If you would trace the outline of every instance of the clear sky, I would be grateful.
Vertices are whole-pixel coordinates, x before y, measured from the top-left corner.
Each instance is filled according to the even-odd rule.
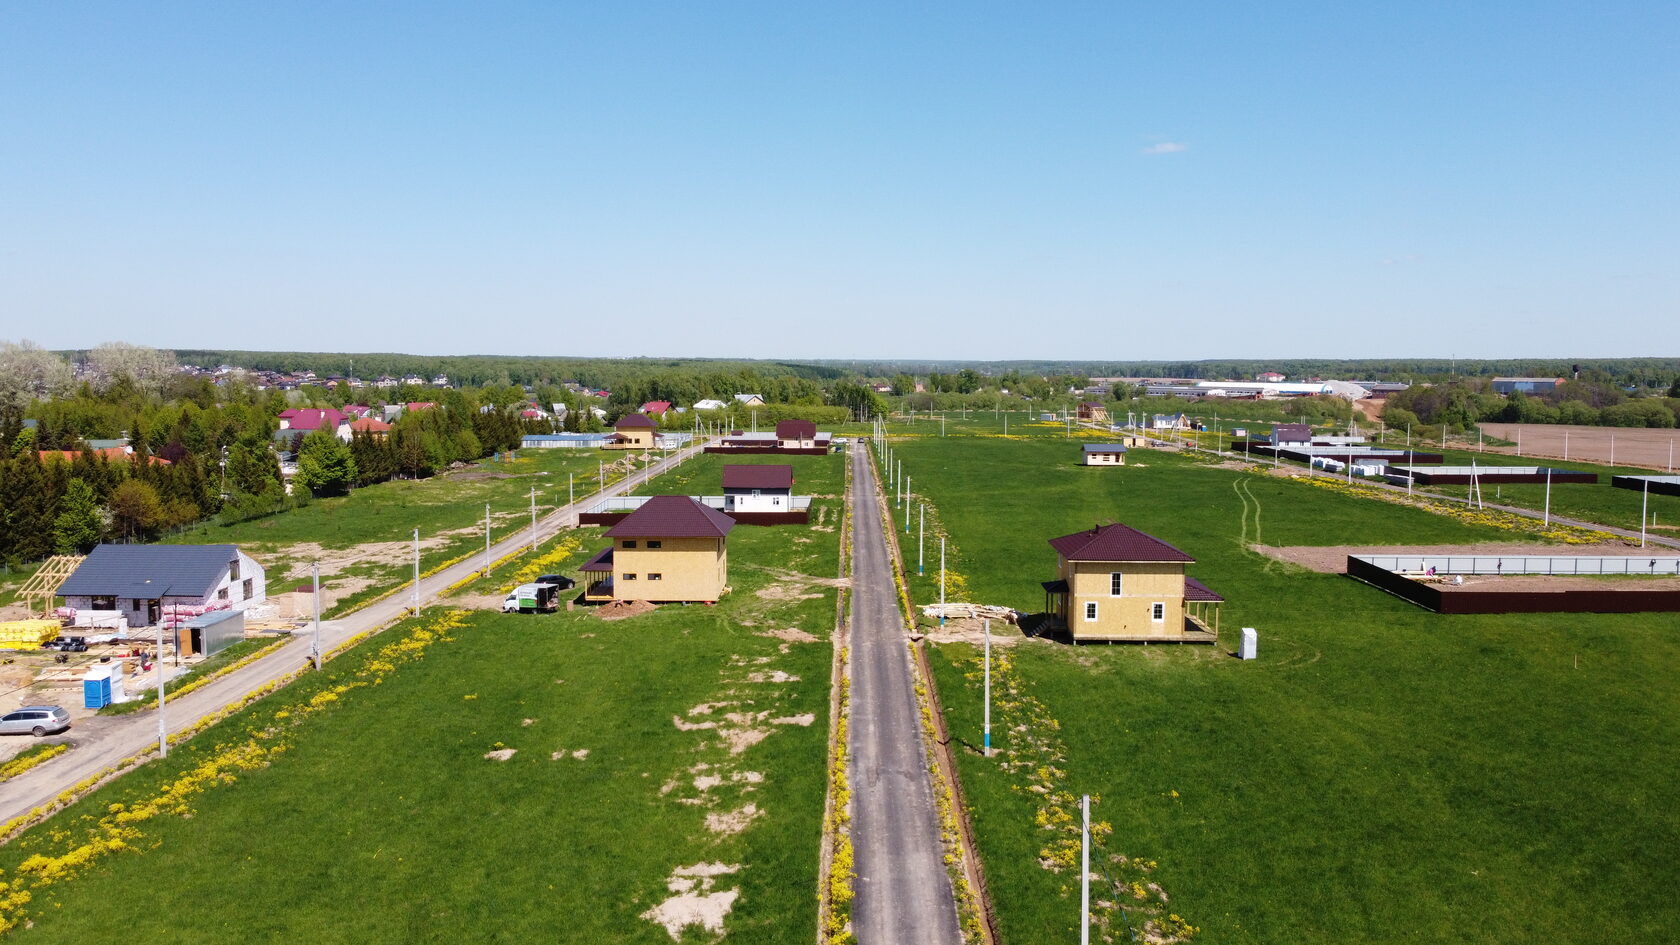
[[[165,347],[747,357],[1151,358],[1426,355],[1595,357],[1680,354],[1680,3],[1557,2],[945,3],[95,3],[16,0],[0,5],[0,337],[73,348],[119,339]]]

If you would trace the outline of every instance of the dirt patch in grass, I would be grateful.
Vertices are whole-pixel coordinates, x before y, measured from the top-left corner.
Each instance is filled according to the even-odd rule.
[[[730,835],[739,833],[744,830],[763,813],[755,804],[749,803],[736,810],[722,813],[707,814],[705,820],[706,827],[709,832]]]
[[[926,641],[937,644],[959,642],[982,646],[986,636],[984,624],[980,618],[948,618],[944,627],[934,625],[923,630]],[[1018,628],[1003,621],[993,620],[991,630],[991,641],[994,646],[1012,646],[1026,639]]]
[[[609,621],[625,619],[652,612],[657,609],[657,605],[644,601],[614,601],[599,606],[596,610],[596,615],[600,620]]]
[[[1274,559],[1302,566],[1320,573],[1345,573],[1347,555],[1480,555],[1545,556],[1560,557],[1586,555],[1593,556],[1633,556],[1651,553],[1648,549],[1640,549],[1622,543],[1566,546],[1535,543],[1494,543],[1463,545],[1343,546],[1272,546],[1250,545],[1250,550]]]
[[[786,629],[763,631],[756,635],[790,642],[811,643],[819,642],[819,638],[811,633],[795,628],[786,628]]]
[[[740,865],[712,862],[677,868],[667,880],[667,888],[676,895],[643,913],[641,917],[662,925],[674,941],[680,941],[684,928],[697,924],[705,932],[716,935],[723,934],[723,922],[739,893],[738,888],[713,893],[718,877],[738,872]]]

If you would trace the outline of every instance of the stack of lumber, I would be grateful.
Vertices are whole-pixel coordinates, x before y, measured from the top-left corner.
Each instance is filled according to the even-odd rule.
[[[978,618],[1001,620],[1013,622],[1019,617],[1018,612],[1011,608],[992,605],[950,602],[943,605],[934,604],[923,607],[923,615],[934,618],[943,617],[949,619]]]

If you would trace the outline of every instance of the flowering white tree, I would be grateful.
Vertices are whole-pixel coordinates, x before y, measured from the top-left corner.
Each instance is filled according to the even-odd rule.
[[[26,339],[16,343],[0,340],[0,406],[21,407],[33,400],[49,397],[67,391],[73,385],[73,373],[69,364],[61,357]]]

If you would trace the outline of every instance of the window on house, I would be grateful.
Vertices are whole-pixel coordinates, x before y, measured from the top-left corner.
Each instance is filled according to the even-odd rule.
[[[1087,602],[1085,605],[1084,619],[1087,621],[1096,621],[1098,618],[1098,606],[1096,602]]]
[[[230,582],[239,580],[239,561],[235,559],[230,563],[229,576]]]
[[[1113,572],[1110,576],[1110,596],[1118,597],[1123,595],[1123,574],[1118,572]]]
[[[1151,615],[1152,621],[1157,622],[1163,622],[1165,617],[1165,603],[1157,602],[1152,604]]]
[[[646,542],[646,547],[649,549],[658,549],[662,548],[662,540],[650,540]]]
[[[624,540],[621,545],[622,548],[627,549],[633,549],[637,547],[637,542],[634,540]]]
[[[220,600],[225,601],[229,600],[229,590],[226,588],[222,588],[217,593],[217,598]]]
[[[662,573],[654,572],[650,572],[647,577],[648,580],[653,581],[658,581],[662,580]]]
[[[622,575],[622,579],[628,581],[636,580],[638,576],[634,573],[626,573]]]
[[[242,583],[243,599],[248,600],[252,598],[254,594],[254,579],[245,579]]]

